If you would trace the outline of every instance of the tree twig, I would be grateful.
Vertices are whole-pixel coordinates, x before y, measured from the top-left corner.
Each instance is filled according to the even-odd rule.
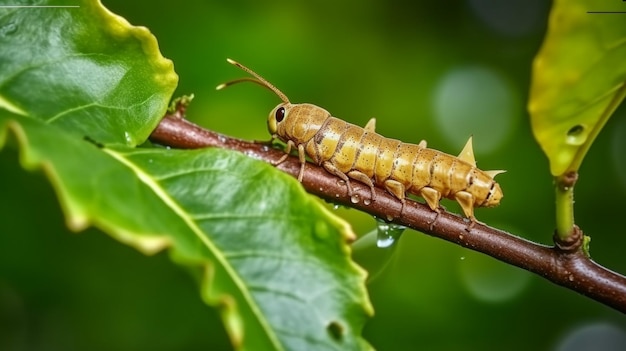
[[[569,242],[561,242],[555,237],[556,246],[550,247],[535,243],[477,222],[469,231],[467,221],[456,215],[443,211],[438,215],[424,204],[408,200],[400,216],[401,203],[383,189],[375,189],[377,201],[369,201],[371,195],[370,188],[357,182],[352,182],[355,196],[349,197],[345,184],[338,182],[338,178],[325,171],[322,167],[307,162],[302,184],[308,192],[330,201],[348,206],[408,227],[420,232],[440,238],[488,255],[502,261],[535,273],[556,284],[570,289],[622,312],[626,314],[626,277],[597,264],[587,257],[581,247],[583,233],[576,227],[577,234],[571,236]],[[283,156],[283,152],[269,147],[265,144],[234,139],[202,128],[184,119],[184,105],[179,110],[165,116],[159,125],[152,133],[151,140],[157,143],[177,148],[217,147],[240,151],[252,157],[268,162],[274,162]],[[292,156],[276,167],[297,178],[300,166],[297,156]]]

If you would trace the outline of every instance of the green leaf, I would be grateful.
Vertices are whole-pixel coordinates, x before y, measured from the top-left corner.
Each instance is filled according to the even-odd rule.
[[[102,143],[121,143],[133,146],[144,141],[155,127],[166,110],[168,101],[176,86],[178,78],[174,72],[172,62],[162,57],[158,49],[157,41],[145,27],[133,27],[124,19],[111,13],[97,1],[59,1],[37,2],[47,6],[78,5],[78,8],[0,8],[0,106],[19,114],[41,119],[51,124],[60,126],[81,136],[87,136]],[[14,5],[16,1],[0,0],[0,5]]]
[[[547,34],[543,45],[534,62],[529,107],[533,132],[537,140],[548,157],[552,175],[558,176],[570,171],[577,171],[587,151],[608,119],[626,95],[626,18],[623,14],[611,13],[587,13],[595,11],[626,11],[626,3],[617,1],[573,0],[556,0],[553,5]]]
[[[360,336],[365,319],[373,312],[364,287],[365,272],[351,261],[347,242],[355,237],[347,224],[327,211],[318,200],[307,195],[296,180],[270,166],[237,153],[223,150],[172,150],[161,148],[132,148],[145,140],[165,110],[177,79],[171,63],[160,56],[155,39],[147,30],[130,26],[126,21],[111,14],[95,2],[81,1],[79,9],[47,9],[60,12],[47,16],[32,10],[0,10],[0,41],[13,55],[0,51],[0,107],[0,149],[15,137],[20,152],[20,163],[27,169],[42,169],[50,180],[58,196],[69,227],[77,231],[93,224],[118,240],[149,254],[168,248],[174,261],[190,269],[198,279],[205,302],[220,308],[226,328],[235,347],[242,350],[338,350],[371,348]],[[111,67],[124,67],[122,77],[114,76]],[[80,62],[80,69],[72,69],[67,62]],[[33,42],[47,50],[30,48]],[[48,5],[65,3],[49,1]]]
[[[13,115],[0,111],[0,146],[5,142],[7,129],[17,136],[22,153],[21,162],[26,169],[43,168],[57,192],[71,229],[78,230],[92,223],[117,239],[149,254],[169,246],[174,261],[197,269],[206,303],[221,307],[226,326],[234,345],[243,350],[295,350],[304,349],[327,350],[364,349],[368,346],[360,337],[361,327],[371,310],[364,287],[364,272],[350,260],[347,240],[354,236],[346,223],[330,214],[318,201],[306,194],[295,180],[267,165],[235,152],[215,149],[198,150],[134,149],[126,147],[100,148],[91,142],[79,139],[37,120]]]

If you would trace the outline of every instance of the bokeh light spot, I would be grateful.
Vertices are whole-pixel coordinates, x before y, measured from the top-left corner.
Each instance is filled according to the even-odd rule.
[[[555,349],[556,351],[584,351],[588,350],[603,351],[611,351],[626,350],[626,332],[613,325],[606,323],[592,323],[575,328],[562,338]]]
[[[474,149],[480,153],[485,153],[495,150],[504,142],[520,118],[522,111],[521,98],[518,92],[501,76],[488,68],[472,66],[458,68],[451,71],[442,78],[436,90],[434,98],[434,109],[437,122],[444,135],[450,143],[462,145],[470,135],[474,135]]]
[[[463,284],[469,293],[478,300],[491,303],[497,303],[509,301],[520,295],[530,281],[531,274],[521,269],[503,263],[483,254],[471,251],[466,251],[459,261],[458,265],[461,278]]]
[[[479,18],[489,27],[500,34],[508,36],[520,36],[529,34],[539,29],[545,22],[546,15],[549,2],[542,0],[510,0],[506,1],[496,0],[468,0],[469,5],[476,15]]]

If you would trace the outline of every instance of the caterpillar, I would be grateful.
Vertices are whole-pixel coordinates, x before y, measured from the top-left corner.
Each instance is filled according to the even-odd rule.
[[[268,128],[273,140],[278,139],[286,144],[285,155],[275,163],[283,163],[291,153],[296,148],[301,166],[297,180],[302,181],[307,156],[314,162],[345,182],[349,197],[353,194],[350,179],[366,184],[371,190],[371,200],[375,201],[375,187],[383,188],[399,200],[404,208],[407,193],[422,197],[430,209],[439,213],[439,204],[442,197],[457,201],[471,224],[475,223],[474,207],[492,207],[498,205],[503,196],[502,190],[493,177],[505,171],[482,171],[476,167],[471,136],[457,157],[427,147],[425,139],[418,144],[405,143],[395,139],[387,138],[375,132],[375,118],[370,119],[364,128],[331,116],[328,111],[313,104],[292,104],[285,94],[252,70],[233,60],[226,60],[253,76],[234,80],[217,86],[218,90],[239,82],[249,81],[268,88],[283,101],[269,113]]]

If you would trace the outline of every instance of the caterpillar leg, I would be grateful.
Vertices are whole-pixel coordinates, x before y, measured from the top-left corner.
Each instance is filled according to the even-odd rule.
[[[331,162],[327,161],[326,161],[322,163],[322,166],[330,173],[337,176],[346,183],[348,194],[348,196],[352,196],[353,192],[348,176],[335,167]]]
[[[432,210],[436,212],[439,212],[439,202],[441,198],[441,193],[438,191],[432,188],[428,187],[425,187],[420,190],[420,194],[419,195],[423,198],[424,198],[427,204],[431,209]]]
[[[304,145],[301,144],[297,146],[299,159],[301,165],[298,177],[298,182],[302,182],[306,161],[306,157]],[[295,143],[290,140],[287,143],[287,147],[283,156],[278,160],[271,163],[275,166],[277,166],[285,161],[289,156],[293,147],[295,147]]]
[[[347,173],[348,177],[349,177],[358,181],[370,187],[371,193],[371,200],[375,202],[375,194],[374,185],[370,177],[369,177],[365,174],[359,171],[354,170]]]
[[[420,190],[420,196],[424,198],[427,204],[436,214],[435,218],[433,220],[429,225],[429,230],[433,230],[435,222],[436,222],[441,212],[439,208],[440,204],[439,204],[441,197],[441,192],[429,187],[425,187]],[[425,145],[425,141],[423,141]]]
[[[401,214],[403,212],[406,201],[405,197],[406,191],[406,190],[405,186],[401,183],[397,181],[393,180],[387,180],[384,182],[384,186],[386,190],[400,200],[402,204],[401,210]]]
[[[468,231],[474,226],[476,222],[476,218],[475,218],[473,213],[474,205],[474,198],[472,194],[468,192],[464,191],[460,191],[455,194],[455,200],[458,202],[467,218],[470,219],[470,223],[466,229]]]
[[[272,162],[272,165],[276,166],[280,164],[286,160],[289,156],[291,152],[291,150],[295,145],[296,144],[292,141],[290,139],[287,143],[287,148],[286,146],[285,154],[278,160],[274,162]]]
[[[306,160],[306,156],[304,146],[303,144],[299,144],[298,147],[298,151],[299,159],[301,166],[298,178],[298,182],[302,182]]]

